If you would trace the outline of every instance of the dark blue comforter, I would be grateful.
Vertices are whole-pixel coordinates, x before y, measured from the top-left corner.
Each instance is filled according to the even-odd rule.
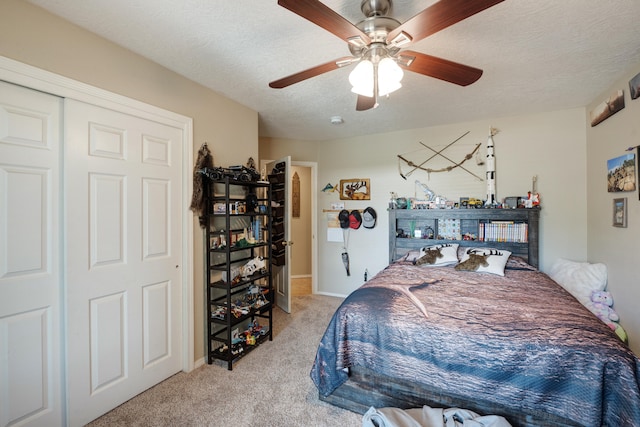
[[[504,277],[483,273],[455,271],[452,267],[418,267],[399,262],[393,264],[346,298],[334,315],[321,341],[310,376],[323,396],[327,396],[348,379],[347,368],[361,366],[387,376],[424,385],[452,395],[508,406],[513,413],[546,412],[585,426],[640,426],[639,360],[610,329],[549,277],[537,271],[507,270]],[[408,297],[409,292],[426,308],[426,316],[416,302]]]

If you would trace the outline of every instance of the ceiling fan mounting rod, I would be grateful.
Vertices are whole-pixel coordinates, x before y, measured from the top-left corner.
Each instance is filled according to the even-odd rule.
[[[381,16],[385,16],[390,12],[392,5],[391,0],[362,0],[361,5],[361,10],[366,17]]]

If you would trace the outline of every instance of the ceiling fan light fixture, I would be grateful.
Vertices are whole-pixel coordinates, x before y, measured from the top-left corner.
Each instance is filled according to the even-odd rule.
[[[401,83],[404,73],[396,61],[389,57],[383,57],[376,66],[369,59],[362,59],[350,74],[349,81],[352,86],[351,91],[357,94],[368,97],[373,97],[376,78],[375,74],[377,73],[377,84],[378,88],[377,93],[378,96],[385,96],[401,88]]]
[[[393,82],[389,81],[391,82],[381,83],[380,82],[379,87],[378,94],[380,96],[385,96],[401,88],[402,84],[399,82]]]
[[[396,62],[396,61],[389,57],[387,57],[382,59],[378,65],[378,73],[379,81],[387,81],[400,82],[405,74],[402,69]]]
[[[374,66],[371,61],[364,59],[359,62],[349,76],[349,81],[352,86],[351,91],[357,94],[368,97],[373,97],[374,75]]]

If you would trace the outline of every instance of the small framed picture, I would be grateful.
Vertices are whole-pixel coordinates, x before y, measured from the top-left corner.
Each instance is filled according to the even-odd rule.
[[[370,200],[370,179],[366,178],[359,178],[355,179],[348,179],[340,180],[340,200]]]
[[[613,226],[618,227],[627,227],[627,198],[617,198],[613,200]]]

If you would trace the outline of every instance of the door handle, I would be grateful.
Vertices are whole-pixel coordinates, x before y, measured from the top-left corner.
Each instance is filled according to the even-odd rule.
[[[283,246],[291,246],[295,243],[292,241],[284,241],[282,242]]]

